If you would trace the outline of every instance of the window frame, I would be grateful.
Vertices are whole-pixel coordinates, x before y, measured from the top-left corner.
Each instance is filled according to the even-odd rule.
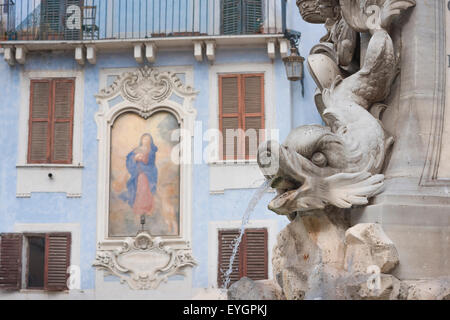
[[[74,119],[76,82],[76,78],[72,77],[52,77],[50,78],[34,78],[30,79],[29,115],[28,126],[28,133],[27,164],[72,164],[74,156],[73,154],[74,134]],[[43,118],[37,119],[33,119],[32,113],[33,109],[33,89],[35,83],[46,83],[50,83],[49,101],[47,123],[48,121],[46,160],[31,160],[32,134],[32,128],[33,122],[44,122]],[[54,160],[54,135],[55,123],[59,122],[70,122],[69,143],[68,160]],[[55,118],[55,109],[56,87],[57,82],[70,82],[72,85],[72,89],[70,99],[70,115],[69,120],[65,119],[64,120]]]
[[[207,262],[208,266],[207,270],[208,276],[208,286],[212,288],[218,288],[218,278],[217,274],[218,270],[218,250],[219,246],[218,239],[219,239],[218,234],[219,230],[240,229],[242,225],[242,220],[216,220],[208,222],[208,258]],[[268,266],[268,276],[269,280],[274,278],[272,261],[273,255],[273,249],[277,242],[277,236],[283,227],[287,226],[286,219],[279,219],[282,217],[272,217],[272,219],[266,219],[250,220],[246,226],[248,228],[263,228],[267,229],[268,235],[267,241],[268,247],[268,258],[267,262]]]
[[[83,161],[84,145],[83,147],[84,125],[83,120],[84,116],[85,98],[85,71],[82,69],[77,70],[71,69],[36,69],[31,70],[21,70],[20,75],[20,87],[18,91],[18,95],[19,119],[17,131],[18,137],[16,169],[17,176],[16,193],[16,198],[31,198],[33,193],[65,193],[68,198],[78,198],[82,197],[82,179],[84,167]],[[30,79],[45,79],[48,78],[75,78],[75,88],[72,147],[72,164],[27,163],[28,154],[29,118],[30,105]],[[50,179],[45,175],[41,174],[43,170],[49,170],[54,176],[58,176],[58,179]]]
[[[234,161],[243,160],[256,160],[257,155],[251,155],[246,153],[246,144],[247,138],[245,134],[246,132],[246,118],[251,117],[260,117],[261,125],[260,132],[257,133],[259,144],[264,140],[264,130],[266,129],[265,90],[265,72],[252,72],[250,73],[238,73],[218,74],[218,104],[219,108],[218,112],[219,122],[219,130],[221,134],[220,138],[219,157],[221,161],[225,161],[230,160]],[[261,93],[261,109],[259,113],[246,113],[245,94],[246,85],[245,84],[245,79],[251,77],[260,77],[261,79],[260,85]],[[237,78],[238,82],[238,113],[223,114],[223,78]],[[238,144],[237,153],[230,157],[228,154],[224,155],[224,148],[227,142],[223,140],[224,136],[223,131],[223,118],[234,118],[238,117],[238,127],[237,129],[239,134],[237,140]]]
[[[14,289],[10,288],[6,288],[6,290],[14,291],[29,290],[39,292],[63,292],[69,290],[67,286],[67,281],[70,275],[67,268],[71,267],[72,259],[72,253],[74,249],[73,242],[73,231],[49,231],[47,232],[26,232],[4,233],[0,233],[0,237],[3,235],[16,235],[21,237],[21,242],[20,253],[21,259],[19,268],[17,271],[20,277],[18,287]],[[50,249],[49,238],[52,236],[65,236],[67,240],[66,255],[67,266],[66,269],[66,279],[64,287],[50,287],[48,283],[49,272],[48,274],[49,262],[49,247]],[[30,260],[29,257],[30,253],[29,240],[30,237],[39,237],[44,239],[45,250],[44,257],[44,279],[43,287],[29,287],[28,279],[29,273],[29,264]]]
[[[209,107],[208,126],[211,130],[211,135],[209,139],[212,148],[206,156],[206,161],[209,167],[209,194],[223,194],[225,190],[248,189],[253,189],[258,187],[265,179],[257,163],[257,159],[241,160],[224,160],[220,158],[220,149],[219,112],[219,86],[218,78],[221,74],[244,73],[264,73],[265,82],[264,84],[265,106],[265,135],[264,140],[279,140],[279,132],[277,124],[277,104],[279,103],[276,98],[277,89],[280,90],[278,82],[275,83],[276,65],[265,61],[259,62],[215,63],[209,67],[209,79],[214,79],[209,84],[209,96],[208,103]],[[216,283],[211,282],[211,285],[216,285]]]
[[[22,262],[22,269],[24,269],[24,272],[22,272],[22,276],[24,276],[24,279],[22,279],[22,288],[28,290],[44,290],[45,288],[45,279],[42,287],[29,287],[28,278],[29,274],[30,250],[29,241],[29,237],[37,237],[44,238],[44,246],[45,244],[45,240],[46,234],[44,233],[22,233],[23,239],[23,249],[26,249],[24,258],[26,258]],[[44,274],[45,272],[45,245],[44,247]]]

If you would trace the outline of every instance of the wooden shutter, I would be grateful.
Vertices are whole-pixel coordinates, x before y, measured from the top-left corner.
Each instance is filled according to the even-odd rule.
[[[218,283],[219,287],[223,286],[225,280],[223,275],[228,269],[233,249],[233,242],[239,235],[239,230],[219,230],[219,237],[218,241],[219,245],[218,256]],[[242,277],[241,258],[241,248],[239,248],[234,261],[233,266],[233,271],[230,276],[230,285],[237,281]]]
[[[245,253],[243,259],[243,272],[245,276],[253,280],[259,280],[268,279],[268,253],[267,242],[268,238],[266,229],[247,229],[245,233],[244,239]]]
[[[229,35],[242,34],[242,0],[222,0],[222,34]]]
[[[0,288],[4,289],[13,290],[20,290],[21,286],[22,262],[22,248],[23,238],[22,234],[1,234],[0,245]]]
[[[245,153],[246,159],[254,159],[257,155],[257,150],[262,138],[264,138],[260,136],[261,130],[265,128],[264,105],[264,74],[242,74],[243,94],[244,96],[243,101],[244,105],[242,118],[244,131],[251,129],[256,130],[256,141],[252,140],[253,146],[251,143],[249,137],[246,137],[245,142]]]
[[[244,19],[243,23],[244,25],[245,33],[249,33],[249,34],[261,32],[261,28],[263,21],[263,13],[262,9],[263,5],[263,0],[243,0],[243,10],[244,14],[243,15]]]
[[[52,142],[51,163],[72,163],[72,145],[73,123],[74,91],[74,79],[57,79],[53,81],[53,90],[54,94],[52,123]]]
[[[219,75],[219,126],[222,133],[222,138],[221,159],[252,159],[256,158],[258,146],[264,137],[261,130],[265,128],[264,101],[264,74],[232,74],[228,75]],[[227,129],[241,129],[240,136],[236,138],[227,140]],[[255,129],[252,137],[249,131],[244,140],[242,135],[249,129]],[[234,154],[227,154],[227,150],[232,150],[230,144],[234,142]]]
[[[30,112],[29,129],[28,162],[31,163],[43,163],[47,162],[50,154],[50,143],[49,134],[51,130],[51,94],[52,90],[51,85],[51,80],[31,80],[30,93]]]
[[[226,35],[229,34],[240,34],[244,33],[251,34],[261,32],[261,27],[263,23],[263,0],[222,0],[222,33]]]
[[[268,279],[268,238],[267,229],[246,229],[233,264],[233,271],[230,277],[230,286],[244,276],[254,280],[261,280]],[[221,288],[224,282],[223,275],[228,268],[233,248],[232,246],[233,240],[239,236],[240,230],[219,230],[219,241],[218,284]]]
[[[241,83],[239,75],[219,75],[219,122],[220,130],[222,133],[222,145],[221,152],[222,154],[221,159],[236,159],[240,150],[239,142],[239,138],[229,139],[227,137],[227,129],[229,134],[232,132],[229,130],[236,130],[242,127],[241,124],[242,119],[241,118]],[[231,155],[229,150],[233,150],[232,144],[234,144],[234,150]]]
[[[65,9],[64,2],[59,0],[42,0],[40,7],[40,24],[39,26],[40,40],[56,40],[62,38],[62,34],[64,29],[64,21]]]
[[[81,10],[81,15],[80,17],[81,21],[81,25],[83,22],[83,5],[84,1],[82,0],[66,0],[65,5],[62,12],[63,20],[64,36],[64,40],[82,40],[82,29],[76,29],[78,28],[70,29],[67,26],[67,20],[70,16],[67,12],[67,8],[74,5],[79,7]]]
[[[45,285],[45,289],[51,291],[60,291],[67,290],[67,283],[68,275],[67,270],[70,265],[71,239],[71,233],[51,233],[46,235],[45,269],[45,275],[44,279]]]
[[[39,80],[31,80],[30,101],[29,137],[28,154],[28,163],[47,163],[70,164],[72,160],[73,120],[75,83],[73,79],[41,79]]]

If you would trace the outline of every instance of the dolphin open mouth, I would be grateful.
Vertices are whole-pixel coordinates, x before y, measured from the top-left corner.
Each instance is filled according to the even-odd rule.
[[[275,178],[274,178],[272,182],[271,181],[271,186],[273,189],[282,190],[288,190],[297,189],[303,185],[299,182],[294,180],[287,177],[283,177],[279,176]]]
[[[292,213],[292,208],[296,206],[301,188],[306,178],[300,165],[296,164],[298,158],[302,158],[300,161],[304,160],[298,153],[294,152],[285,146],[273,141],[269,141],[259,149],[258,158],[258,162],[263,173],[268,180],[271,180],[270,187],[276,190],[277,194],[268,205],[269,209],[281,215],[287,215]]]
[[[279,144],[275,141],[267,141],[258,150],[258,163],[263,174],[270,181],[270,186],[277,191],[277,195],[269,204],[269,209],[280,215],[288,215],[298,212],[305,212],[324,208],[330,204],[341,208],[345,208],[366,203],[368,198],[381,187],[381,175],[373,176],[364,170],[360,172],[343,172],[342,168],[329,165],[318,166],[311,158],[326,148],[322,145],[320,150],[314,143],[311,148],[308,141],[307,146]],[[328,153],[331,158],[342,151],[342,145],[335,138],[327,140],[331,148],[337,149],[336,153]],[[312,130],[306,128],[304,133],[299,132],[296,134],[308,137],[308,132]],[[328,131],[316,134],[329,135]],[[310,136],[309,140],[313,140]]]
[[[295,201],[299,193],[298,189],[301,189],[302,183],[289,178],[279,176],[274,178],[270,186],[277,191],[277,196],[275,196],[269,204],[269,209],[279,214],[286,215],[291,213],[290,210],[284,210],[289,207],[290,207],[289,203]]]

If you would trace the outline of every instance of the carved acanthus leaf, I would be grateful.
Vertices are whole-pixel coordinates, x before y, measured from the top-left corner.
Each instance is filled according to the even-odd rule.
[[[185,86],[179,78],[173,72],[161,72],[146,66],[134,72],[127,72],[118,77],[110,86],[100,91],[100,93],[95,98],[109,100],[120,94],[126,100],[143,107],[169,99],[173,92],[185,97],[194,96],[197,94],[191,86]]]

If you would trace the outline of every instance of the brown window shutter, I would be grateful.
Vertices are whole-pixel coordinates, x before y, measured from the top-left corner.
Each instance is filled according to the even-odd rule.
[[[260,135],[260,130],[265,128],[264,93],[264,74],[233,74],[229,75],[219,75],[219,125],[223,140],[222,142],[221,155],[221,159],[252,159],[256,158],[257,150],[259,144],[264,137]],[[247,136],[244,141],[242,136],[227,140],[227,129],[241,129],[243,134],[249,129],[255,129],[252,143]],[[228,152],[233,154],[226,154],[228,150],[233,150],[229,144],[234,143],[234,152]]]
[[[28,163],[49,163],[70,164],[72,160],[73,122],[74,104],[74,97],[75,83],[74,79],[64,79],[47,79],[31,80],[30,101],[29,137],[28,156]]]
[[[237,130],[239,126],[239,122],[238,118],[227,118],[222,118],[222,129],[221,129],[223,141],[223,159],[236,159],[238,154],[239,140],[239,134]]]
[[[237,116],[239,112],[239,76],[235,75],[220,75],[222,94],[221,100],[222,108],[222,114],[227,115],[232,115]]]
[[[51,291],[60,291],[67,290],[67,283],[68,275],[67,270],[70,265],[71,239],[71,233],[51,233],[46,235],[45,269],[45,289]]]
[[[244,84],[245,88],[244,91],[245,95],[244,99],[245,103],[245,114],[260,114],[264,111],[263,102],[263,97],[264,75],[262,74],[243,74],[244,80]]]
[[[53,82],[53,91],[52,140],[51,149],[52,163],[72,163],[72,146],[73,124],[74,96],[74,79],[55,79]]]
[[[49,161],[50,147],[50,140],[49,136],[51,123],[50,124],[51,108],[51,80],[31,80],[30,89],[30,116],[29,125],[28,158],[28,163],[45,163]]]
[[[256,140],[251,146],[250,139],[246,136],[245,147],[245,151],[246,159],[252,159],[256,158],[258,147],[261,141],[260,130],[265,128],[264,103],[264,74],[245,74],[242,81],[244,88],[243,87],[244,99],[243,97],[244,104],[243,126],[245,131],[253,128],[256,132]]]
[[[234,139],[227,139],[227,130],[236,130],[241,128],[241,109],[240,75],[219,75],[219,126],[222,133],[222,138],[221,159],[236,159],[239,151],[239,141],[236,136]],[[234,143],[234,149],[232,146]]]
[[[239,230],[219,230],[219,237],[218,241],[219,245],[218,256],[219,256],[218,265],[218,283],[219,287],[222,287],[225,281],[223,275],[228,269],[233,249],[233,242],[239,235]],[[237,281],[242,277],[241,258],[241,248],[239,248],[233,264],[233,271],[230,276],[230,285]]]
[[[245,276],[253,280],[259,280],[268,279],[268,252],[267,243],[268,237],[266,229],[247,229],[245,233],[244,239],[245,247],[244,268],[244,272]]]
[[[21,286],[22,276],[21,278],[22,270],[22,248],[23,238],[22,234],[4,233],[6,234],[1,234],[0,245],[0,288],[10,290],[20,290]]]

